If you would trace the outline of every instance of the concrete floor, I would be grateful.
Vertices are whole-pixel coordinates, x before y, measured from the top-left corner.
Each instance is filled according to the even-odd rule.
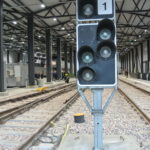
[[[93,136],[91,135],[75,135],[72,134],[68,135],[67,136],[58,149],[59,150],[93,150]],[[112,136],[110,137],[104,137],[104,146],[103,150],[137,150],[139,149],[139,145],[137,144],[135,139],[132,137],[128,136]]]

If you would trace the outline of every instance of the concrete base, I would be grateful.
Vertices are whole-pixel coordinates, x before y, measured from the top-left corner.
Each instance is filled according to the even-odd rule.
[[[64,140],[60,145],[58,148],[58,150],[93,150],[93,136],[91,135],[70,135],[72,134],[68,135],[67,136]],[[104,137],[104,142],[103,140],[104,146],[103,150],[139,150],[139,145],[134,137],[126,136],[112,136],[108,137]]]
[[[44,143],[46,144],[39,144],[41,145],[31,147],[31,149],[32,149],[35,150],[33,149],[38,150],[54,150],[54,145],[52,144],[48,144]]]
[[[0,92],[0,96],[8,96],[8,92]]]

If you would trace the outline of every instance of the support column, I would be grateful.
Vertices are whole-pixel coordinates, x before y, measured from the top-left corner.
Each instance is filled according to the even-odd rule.
[[[136,47],[136,55],[134,56],[136,56],[135,60],[136,64],[136,73],[138,73],[138,47]]]
[[[148,61],[148,73],[150,73],[150,68],[149,70],[150,66],[150,40],[147,40],[147,49]]]
[[[124,72],[126,69],[126,55],[124,55]]]
[[[46,31],[46,62],[47,76],[47,82],[51,82],[52,80],[52,38],[51,31],[52,30],[48,29]]]
[[[129,59],[127,67],[128,69],[129,75],[131,72],[131,55],[129,50],[128,55],[128,61]]]
[[[126,53],[124,57],[125,67],[125,71],[126,69],[126,63],[127,61],[126,57]]]
[[[127,64],[126,69],[129,73],[129,59],[128,54],[129,56],[129,52],[128,51],[126,58]]]
[[[64,57],[65,65],[65,73],[68,73],[68,61],[67,48],[67,43],[65,41],[64,48],[64,55],[65,59]]]
[[[74,74],[76,77],[76,50],[74,50],[73,54],[74,52],[74,58],[73,56],[74,60]]]
[[[5,81],[3,80],[5,80],[4,75],[4,56],[3,52],[4,54],[3,45],[3,0],[0,0],[0,92],[5,92],[6,88],[5,90],[5,84],[4,86]]]
[[[17,62],[19,63],[20,62],[21,54],[22,53],[18,52],[17,57]]]
[[[127,67],[126,68],[127,64],[127,58],[125,53],[125,71]]]
[[[123,67],[123,62],[122,64],[123,61],[121,55],[119,56],[121,65],[121,70]]]
[[[61,72],[61,42],[60,38],[57,38],[57,66],[56,64],[57,69],[56,67],[57,73],[57,79],[61,79],[62,75]]]
[[[143,44],[141,43],[140,47],[141,45],[141,72],[143,75]]]
[[[132,56],[132,73],[134,73],[135,64],[134,61],[134,48],[131,52]]]
[[[73,71],[73,46],[70,46],[70,72],[72,75]]]
[[[9,50],[7,50],[7,63],[8,65],[10,61],[9,58]]]
[[[35,77],[34,72],[35,74],[34,67],[34,51],[33,47],[34,43],[34,39],[33,26],[33,15],[31,14],[29,15],[28,16],[28,71],[29,81],[29,85],[35,85],[34,80],[34,75]]]
[[[123,68],[123,72],[125,69],[125,60],[123,55],[122,57]]]

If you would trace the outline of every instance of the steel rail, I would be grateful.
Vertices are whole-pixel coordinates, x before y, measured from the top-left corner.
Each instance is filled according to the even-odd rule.
[[[60,117],[64,111],[78,99],[79,96],[80,98],[80,96],[78,92],[75,94],[68,100],[67,101],[65,104],[65,106],[64,106],[54,115],[40,128],[37,132],[19,147],[18,146],[17,150],[27,150],[32,144],[44,131],[50,127],[50,122],[55,121],[59,118],[57,117]]]
[[[148,95],[150,95],[150,91],[147,90],[137,86],[131,83],[125,81],[121,79],[119,79],[120,81],[133,87],[139,90]]]
[[[147,120],[150,125],[150,118],[141,110],[143,109],[140,109],[138,105],[124,92],[122,92],[124,91],[120,89],[122,88],[118,88],[119,93],[125,97],[125,101],[126,99],[131,105],[132,103],[132,107],[133,105],[137,111]]]
[[[53,87],[51,87],[47,90],[39,92],[37,92],[26,94],[24,96],[24,94],[20,96],[8,99],[6,99],[2,101],[0,101],[0,106],[11,102],[16,102],[17,101],[24,100],[24,99],[33,97],[45,94],[49,92],[55,91],[63,88],[67,87],[68,85],[60,84],[61,85],[57,85]],[[73,85],[75,83],[73,83],[69,84],[69,85]],[[63,85],[65,86],[60,86]]]
[[[70,86],[70,85],[63,89],[51,95],[47,96],[44,98],[39,98],[31,102],[24,104],[20,106],[18,106],[14,108],[8,110],[4,110],[6,111],[0,113],[0,122],[1,124],[14,117],[34,107],[39,104],[50,100],[51,99],[55,98],[57,96],[64,94],[66,92],[73,90],[75,86],[75,84],[73,85]]]

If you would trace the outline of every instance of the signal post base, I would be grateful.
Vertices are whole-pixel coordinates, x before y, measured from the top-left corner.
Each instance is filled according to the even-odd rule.
[[[82,135],[68,134],[58,148],[58,150],[93,150],[93,144],[94,146],[93,138],[94,140],[93,135],[87,135],[89,134]],[[140,148],[139,144],[137,143],[135,138],[131,136],[111,136],[107,137],[104,137],[104,139],[103,144],[104,142],[103,150],[139,150]]]

